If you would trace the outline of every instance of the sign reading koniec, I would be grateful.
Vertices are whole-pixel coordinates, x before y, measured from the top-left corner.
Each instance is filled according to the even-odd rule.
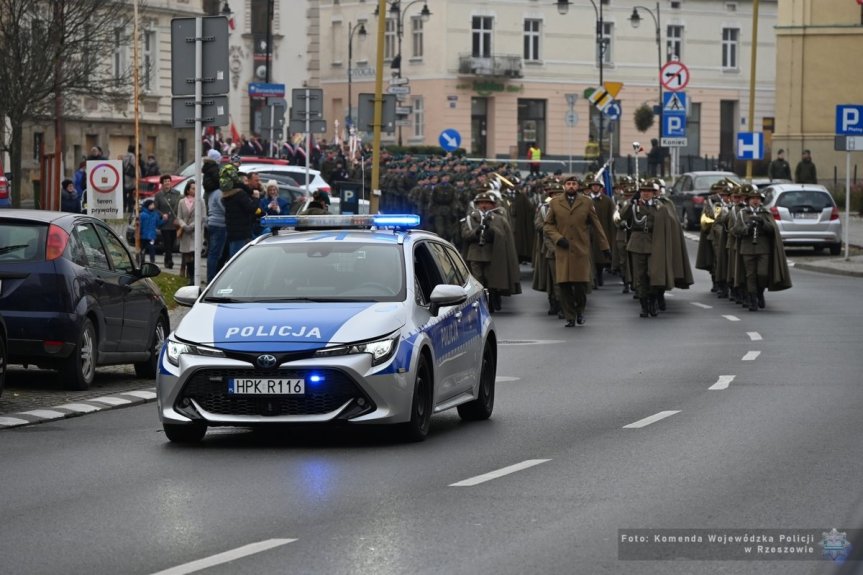
[[[121,218],[123,209],[122,160],[89,160],[86,165],[86,176],[88,196],[88,214],[102,219],[115,218]]]

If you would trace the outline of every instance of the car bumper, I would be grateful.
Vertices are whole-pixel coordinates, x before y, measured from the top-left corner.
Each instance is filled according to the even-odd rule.
[[[234,359],[186,355],[180,356],[180,367],[168,363],[164,350],[160,356],[157,380],[157,402],[160,419],[163,423],[178,424],[202,422],[209,426],[252,426],[272,424],[337,422],[386,424],[409,421],[413,395],[413,378],[410,372],[394,373],[387,369],[387,364],[370,369],[370,356],[363,354],[333,358],[302,359],[283,363],[276,369],[262,370],[247,362]],[[277,378],[304,378],[306,389],[304,395],[233,395],[228,393],[228,380],[232,377]],[[322,376],[323,382],[312,383],[310,375]]]
[[[828,244],[841,243],[842,239],[842,233],[841,226],[831,226],[829,229],[821,231],[808,230],[798,231],[791,231],[780,228],[780,235],[785,245],[805,245]]]
[[[73,351],[78,331],[78,316],[70,314],[47,312],[16,312],[8,310],[3,312],[8,334],[8,351],[10,363],[22,363],[42,359],[61,359],[69,356]]]

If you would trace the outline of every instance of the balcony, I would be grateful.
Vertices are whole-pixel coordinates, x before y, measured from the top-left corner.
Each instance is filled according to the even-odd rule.
[[[459,55],[459,75],[499,78],[522,78],[522,57],[514,55],[493,55],[489,57],[477,57],[470,55]]]

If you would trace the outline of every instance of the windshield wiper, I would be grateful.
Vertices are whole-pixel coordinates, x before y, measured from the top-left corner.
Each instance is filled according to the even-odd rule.
[[[226,297],[210,296],[201,301],[203,302],[222,303],[242,303],[250,301],[246,299],[241,299]]]
[[[0,249],[0,254],[4,254],[15,250],[27,248],[29,244],[18,244],[20,245],[15,245],[5,246],[1,248]]]
[[[307,297],[262,297],[257,299],[254,301],[265,302],[320,302],[325,300]]]

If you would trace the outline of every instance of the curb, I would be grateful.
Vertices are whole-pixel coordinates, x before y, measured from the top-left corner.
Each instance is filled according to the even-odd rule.
[[[146,389],[129,391],[108,396],[98,397],[60,405],[53,407],[0,415],[0,430],[5,429],[71,418],[95,412],[128,407],[153,402],[156,398],[155,387]]]
[[[843,264],[839,263],[834,265],[822,265],[814,263],[807,263],[795,263],[793,267],[796,269],[849,277],[863,277],[863,270],[844,269],[840,267],[836,267],[837,265],[841,266]]]

